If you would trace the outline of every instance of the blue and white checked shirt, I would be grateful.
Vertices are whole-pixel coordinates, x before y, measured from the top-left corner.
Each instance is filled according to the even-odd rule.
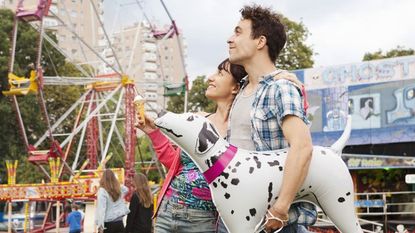
[[[288,142],[284,137],[281,125],[284,118],[289,115],[299,116],[308,126],[309,122],[306,117],[301,90],[296,87],[292,82],[282,79],[275,81],[274,76],[282,72],[287,72],[282,70],[276,70],[260,79],[250,113],[251,125],[251,137],[255,145],[256,151],[276,150],[288,147]],[[289,223],[296,223],[306,225],[310,225],[314,224],[317,218],[317,212],[313,204],[303,202],[291,205],[289,213]],[[244,89],[248,83],[248,77],[244,77],[241,89]],[[234,106],[232,105],[231,111],[229,117],[229,126],[232,119],[232,110]],[[231,128],[228,127],[227,139],[229,139],[231,134]],[[236,103],[236,99],[241,96],[241,90],[233,103]]]

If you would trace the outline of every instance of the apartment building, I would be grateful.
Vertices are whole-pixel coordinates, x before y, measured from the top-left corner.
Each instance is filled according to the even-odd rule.
[[[117,59],[123,68],[123,72],[129,75],[135,82],[138,90],[146,99],[149,104],[155,107],[156,103],[160,107],[165,107],[167,100],[164,96],[164,84],[182,83],[185,76],[185,67],[182,61],[180,50],[181,47],[184,55],[186,47],[184,43],[183,37],[179,36],[181,46],[179,44],[176,37],[164,39],[156,39],[153,34],[149,25],[145,23],[141,22],[125,28],[120,31],[114,33],[112,43],[116,54],[116,58],[108,50],[109,58],[114,60]],[[168,27],[160,31],[167,31]]]
[[[92,0],[95,7],[95,10],[94,8],[89,0],[52,0],[48,16],[44,18],[44,23],[45,29],[54,31],[57,37],[59,46],[66,54],[69,59],[76,62],[90,64],[96,68],[100,62],[97,55],[90,50],[92,49],[98,53],[101,54],[107,45],[102,28],[100,26],[99,20],[103,21],[103,0]],[[14,11],[17,7],[20,0],[0,0],[0,7],[8,8]],[[25,9],[36,9],[39,0],[24,0],[23,3]],[[77,38],[79,36],[91,49],[90,49]],[[76,33],[75,36],[72,31]]]

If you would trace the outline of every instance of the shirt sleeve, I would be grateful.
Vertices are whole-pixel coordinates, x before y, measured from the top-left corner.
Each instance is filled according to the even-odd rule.
[[[179,153],[180,151],[179,149],[175,149],[172,145],[168,138],[161,133],[159,129],[157,129],[152,132],[148,134],[148,135],[152,142],[155,151],[158,158],[161,163],[169,169],[173,164],[175,160],[176,157],[180,155]]]
[[[100,227],[103,229],[104,229],[104,225],[106,208],[108,199],[108,197],[109,196],[105,195],[105,190],[102,189],[104,188],[99,188],[97,195],[97,200],[95,216],[95,223],[99,229]]]
[[[303,102],[303,98],[300,90],[294,85],[290,82],[286,80],[279,80],[276,82],[277,86],[275,94],[275,102],[277,106],[276,112],[278,123],[281,127],[284,118],[289,115],[297,116],[307,124],[309,123],[306,117]]]

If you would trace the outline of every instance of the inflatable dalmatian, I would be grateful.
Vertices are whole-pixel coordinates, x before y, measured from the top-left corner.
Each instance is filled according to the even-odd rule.
[[[169,112],[163,112],[155,122],[162,132],[185,151],[192,159],[205,176],[211,190],[214,203],[229,232],[238,233],[259,232],[263,227],[267,211],[273,204],[278,197],[283,176],[284,166],[288,149],[274,151],[258,152],[245,150],[237,148],[221,138],[213,125],[204,117],[191,113],[177,114]],[[363,232],[358,222],[354,207],[354,194],[352,180],[348,169],[340,156],[342,150],[350,135],[351,127],[351,119],[349,119],[345,131],[339,140],[329,148],[314,146],[312,158],[307,177],[297,194],[294,202],[307,201],[318,205],[332,221],[339,230],[344,233],[358,233]]]

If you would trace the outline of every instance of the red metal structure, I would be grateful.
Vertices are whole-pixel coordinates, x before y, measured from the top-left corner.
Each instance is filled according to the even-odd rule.
[[[135,109],[133,101],[136,94],[135,89],[133,83],[128,83],[124,86],[125,90],[125,102],[124,100],[125,106],[125,131],[126,129],[125,138],[125,184],[130,190],[129,194],[127,198],[129,200],[131,196],[133,189],[133,184],[132,180],[134,176],[135,172],[135,156],[136,134],[136,130],[134,126],[135,116]]]
[[[87,127],[87,157],[89,160],[88,169],[96,169],[98,166],[98,121],[96,116],[95,116],[88,122]],[[96,108],[96,104],[95,99],[97,96],[95,92],[90,92],[88,96],[87,97],[87,102],[89,101],[91,105],[91,111],[95,110]]]

